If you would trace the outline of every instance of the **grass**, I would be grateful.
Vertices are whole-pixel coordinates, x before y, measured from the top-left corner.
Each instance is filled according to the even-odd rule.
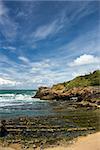
[[[100,70],[98,70],[94,71],[94,72],[87,75],[81,76],[79,76],[70,81],[62,83],[60,83],[58,84],[53,86],[53,89],[58,90],[63,90],[61,89],[65,88],[69,89],[75,87],[80,87],[95,86],[99,86],[100,84]]]

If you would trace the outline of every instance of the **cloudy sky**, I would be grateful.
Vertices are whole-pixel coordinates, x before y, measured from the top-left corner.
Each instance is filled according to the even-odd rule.
[[[4,89],[13,88],[33,89],[43,85],[48,85],[50,86],[55,83],[66,81],[70,80],[78,75],[85,74],[100,68],[99,63],[100,57],[99,53],[100,47],[99,43],[100,33],[99,27],[100,11],[100,1],[62,1],[64,2],[58,1],[6,1],[2,0],[0,3],[0,88],[6,88]]]

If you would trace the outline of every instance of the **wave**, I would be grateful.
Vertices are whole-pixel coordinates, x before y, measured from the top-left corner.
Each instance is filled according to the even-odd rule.
[[[29,100],[27,101],[32,100],[32,95],[27,95],[19,94],[15,96],[15,99],[18,100]]]
[[[27,93],[21,93],[23,94],[19,93],[8,93],[10,94],[6,93],[2,93],[2,95],[0,92],[0,107],[7,106],[13,105],[11,106],[15,105],[19,105],[17,104],[21,105],[25,103],[28,103],[33,101],[33,100],[32,96],[36,93],[33,92],[29,93],[25,92]]]
[[[35,95],[35,91],[34,93],[32,92],[33,93],[28,94],[30,93],[26,93],[22,94],[18,93],[19,94],[16,93],[12,94],[14,93],[6,94],[0,94],[0,109],[1,107],[12,106],[17,106],[20,105],[18,106],[25,105],[26,103],[29,104],[33,104],[34,103],[35,105],[35,102],[42,102],[44,101],[37,98],[35,99],[31,97]]]
[[[22,94],[0,94],[0,103],[1,101],[2,100],[32,100],[32,95]]]
[[[20,106],[26,104],[24,103],[29,103],[33,101],[32,97],[31,99],[32,95],[22,94],[0,94],[0,108],[1,108],[9,106],[18,106],[19,105]]]

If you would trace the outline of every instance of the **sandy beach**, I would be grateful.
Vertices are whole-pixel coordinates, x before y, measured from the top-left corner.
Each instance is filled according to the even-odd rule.
[[[66,146],[65,146],[50,147],[43,150],[47,150],[85,150],[83,149],[88,150],[99,150],[100,146],[100,132],[99,132],[92,134],[88,135],[85,137],[79,137],[77,141],[76,142],[76,143]],[[21,146],[16,144],[14,145],[15,144],[11,145],[9,146],[11,147],[4,147],[0,146],[0,150],[23,150],[19,147]],[[30,148],[29,148],[28,150],[34,150]],[[40,148],[35,149],[38,150],[40,150]]]
[[[52,148],[48,148],[45,150],[99,150],[100,146],[100,132],[94,134],[92,134],[85,137],[79,137],[76,143],[71,145],[67,147],[61,146],[63,147],[60,146]]]

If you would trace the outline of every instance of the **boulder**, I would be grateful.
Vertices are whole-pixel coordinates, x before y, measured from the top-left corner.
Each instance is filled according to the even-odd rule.
[[[44,100],[48,100],[55,99],[57,95],[57,94],[50,89],[51,88],[45,87],[40,87],[36,93],[37,94],[33,97],[35,98],[39,98]]]

